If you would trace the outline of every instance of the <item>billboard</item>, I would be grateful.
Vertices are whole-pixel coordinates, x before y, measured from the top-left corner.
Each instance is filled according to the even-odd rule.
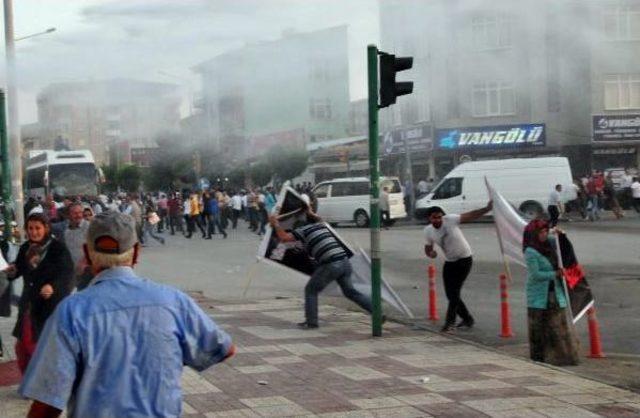
[[[385,155],[400,154],[405,152],[405,140],[410,152],[421,152],[431,151],[433,147],[433,141],[431,135],[431,124],[420,124],[415,126],[395,128],[389,131],[385,132],[379,136],[380,147]]]
[[[613,142],[640,141],[640,114],[633,114],[629,115],[594,115],[592,118],[593,138],[593,142]]]
[[[546,142],[546,132],[544,124],[522,124],[520,125],[510,125],[462,128],[440,129],[437,132],[437,145],[439,149],[448,150],[453,150],[462,149],[466,150],[475,149],[497,149],[508,148],[541,147],[545,146]]]

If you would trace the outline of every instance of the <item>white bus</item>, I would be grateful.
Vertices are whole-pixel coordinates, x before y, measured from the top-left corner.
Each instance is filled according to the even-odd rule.
[[[48,194],[64,197],[82,196],[96,196],[98,192],[98,186],[102,177],[101,171],[96,165],[92,153],[88,150],[65,151],[43,150],[30,152],[32,156],[26,164],[26,173],[25,188],[28,196],[44,198]]]

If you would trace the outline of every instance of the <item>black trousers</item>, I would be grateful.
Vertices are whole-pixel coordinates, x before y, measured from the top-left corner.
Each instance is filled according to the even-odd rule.
[[[445,326],[452,326],[455,324],[456,316],[460,316],[463,321],[472,323],[474,321],[467,308],[461,298],[461,290],[464,283],[471,270],[472,264],[472,257],[467,257],[452,262],[446,261],[443,268],[443,278],[446,296],[449,302],[446,317]]]
[[[547,207],[550,219],[549,221],[550,225],[551,228],[555,227],[558,223],[559,218],[560,214],[558,207],[555,205],[549,205],[548,208]]]

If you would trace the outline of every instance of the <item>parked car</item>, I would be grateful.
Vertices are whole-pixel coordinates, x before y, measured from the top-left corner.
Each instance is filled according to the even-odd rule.
[[[336,179],[320,183],[313,189],[313,193],[317,200],[318,204],[317,212],[323,219],[332,224],[345,223],[354,223],[359,227],[365,227],[369,224],[370,216],[370,180],[364,176],[355,178],[348,178]],[[406,217],[406,213],[403,200],[403,195],[400,182],[397,177],[381,177],[380,182],[381,191],[385,186],[389,188],[390,217],[392,221]]]
[[[547,157],[543,158],[518,158],[510,159],[466,162],[456,167],[444,177],[429,195],[416,201],[416,218],[425,219],[427,207],[440,206],[446,213],[461,213],[482,207],[487,203],[488,195],[485,179],[528,219],[541,216],[546,210],[550,194],[558,183],[563,186],[563,200],[567,202],[576,199],[576,193],[572,183],[572,177],[568,159],[563,157]]]

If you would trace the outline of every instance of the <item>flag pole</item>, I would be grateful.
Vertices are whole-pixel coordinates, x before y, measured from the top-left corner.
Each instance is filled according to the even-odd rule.
[[[572,310],[571,301],[568,291],[567,284],[563,274],[562,281],[563,289],[567,303],[567,311],[570,316],[570,322],[574,324],[573,318],[574,318]],[[560,269],[564,272],[564,268],[560,246],[559,237],[559,232],[556,227],[554,230],[555,234],[556,250],[558,261],[558,265]]]
[[[495,222],[495,216],[494,219],[494,227],[495,227],[503,262],[505,273],[510,283],[513,281],[509,263],[505,255],[503,243],[501,234],[499,230],[497,222]],[[495,196],[494,195],[493,190],[489,184],[488,180],[485,175],[485,183],[490,195],[490,199],[493,201]]]

